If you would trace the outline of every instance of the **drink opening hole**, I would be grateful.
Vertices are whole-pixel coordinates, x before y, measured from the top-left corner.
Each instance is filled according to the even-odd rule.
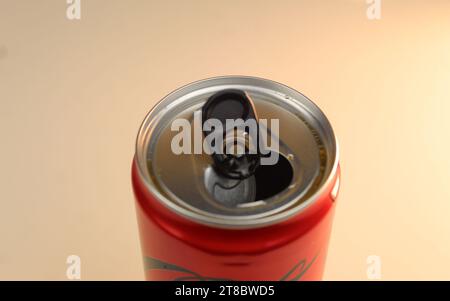
[[[257,169],[255,173],[256,187],[256,200],[263,200],[271,197],[279,193],[285,189],[289,186],[293,178],[293,169],[288,159],[279,153],[279,158],[277,163],[273,165],[260,165]]]

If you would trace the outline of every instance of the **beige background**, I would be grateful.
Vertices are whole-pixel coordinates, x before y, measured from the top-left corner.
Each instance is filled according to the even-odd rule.
[[[450,1],[382,0],[382,20],[368,21],[366,0],[282,1],[137,1],[82,1],[81,21],[66,20],[66,0],[0,0],[0,279],[65,279],[66,256],[78,254],[82,261],[82,279],[143,279],[143,275],[130,179],[130,167],[137,130],[146,112],[163,96],[181,85],[207,77],[232,74],[253,75],[276,80],[299,90],[314,100],[329,117],[339,138],[341,147],[342,185],[325,274],[325,280],[366,279],[366,256],[377,255],[382,258],[382,279],[450,279]]]

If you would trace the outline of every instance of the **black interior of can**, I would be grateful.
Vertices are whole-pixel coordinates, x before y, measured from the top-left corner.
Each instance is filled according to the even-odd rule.
[[[256,194],[255,201],[259,200],[263,200],[271,197],[281,192],[287,188],[291,184],[293,177],[293,170],[292,166],[287,158],[281,154],[279,154],[278,162],[273,165],[260,165],[256,170],[254,175],[256,182]]]

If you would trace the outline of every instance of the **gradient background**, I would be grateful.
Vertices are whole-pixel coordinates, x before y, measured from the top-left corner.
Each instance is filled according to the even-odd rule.
[[[138,127],[147,112],[157,101],[177,87],[196,80],[213,76],[235,74],[259,76],[284,83],[302,92],[316,102],[329,117],[339,138],[341,151],[342,183],[325,273],[326,280],[366,279],[368,255],[379,255],[382,261],[382,279],[450,279],[450,0],[382,0],[382,20],[371,21],[366,18],[366,0],[253,1],[159,1],[81,0],[81,21],[69,21],[66,17],[66,0],[0,0],[0,279],[66,279],[66,257],[72,253],[81,256],[81,279],[144,279],[130,179],[130,169]]]

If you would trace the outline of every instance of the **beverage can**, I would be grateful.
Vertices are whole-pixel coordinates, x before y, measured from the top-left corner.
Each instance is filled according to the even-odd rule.
[[[164,97],[146,116],[139,130],[132,167],[132,180],[146,279],[151,280],[318,280],[322,278],[340,179],[337,141],[330,123],[322,111],[304,95],[282,84],[261,78],[238,76],[227,76],[203,80],[186,85]]]

